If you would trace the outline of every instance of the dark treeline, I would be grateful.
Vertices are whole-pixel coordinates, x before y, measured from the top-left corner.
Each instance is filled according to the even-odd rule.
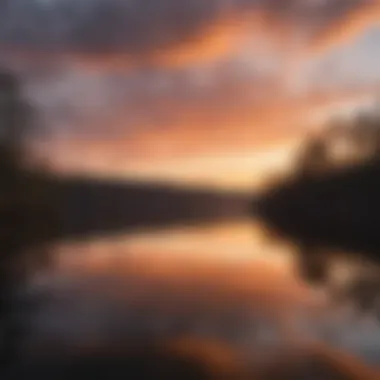
[[[376,110],[371,114],[360,114],[350,122],[346,121],[335,121],[322,133],[307,140],[302,147],[301,154],[297,157],[294,172],[286,179],[265,190],[254,205],[252,211],[262,219],[267,226],[281,237],[291,240],[297,244],[301,271],[309,280],[327,282],[331,252],[344,251],[364,262],[380,265],[380,119]],[[361,279],[351,286],[353,296],[361,294],[362,298],[368,298],[369,281],[365,281],[367,285]],[[363,302],[368,305],[368,300]]]
[[[97,236],[130,232],[143,228],[167,228],[172,226],[187,225],[238,218],[245,214],[249,203],[249,197],[240,193],[222,192],[204,189],[190,189],[160,184],[102,180],[96,178],[84,177],[53,176],[47,173],[25,172],[25,182],[19,198],[17,196],[18,206],[8,204],[2,213],[2,225],[3,241],[14,241],[17,247],[30,247],[53,242],[59,240],[85,239]]]
[[[61,199],[56,203],[58,208],[57,213],[60,218],[60,227],[57,232],[60,238],[73,237],[83,237],[102,234],[115,233],[122,231],[130,231],[136,228],[168,227],[173,225],[190,224],[238,217],[245,213],[248,203],[248,197],[238,194],[204,190],[194,190],[167,185],[162,185],[151,183],[138,183],[118,181],[103,181],[95,179],[71,178],[56,178],[55,183],[57,193]]]
[[[296,179],[275,188],[263,196],[257,208],[260,215],[274,228],[279,232],[305,245],[330,247],[365,254],[371,259],[380,263],[380,236],[379,232],[380,220],[380,160],[375,160],[370,162],[323,176],[312,178]]]

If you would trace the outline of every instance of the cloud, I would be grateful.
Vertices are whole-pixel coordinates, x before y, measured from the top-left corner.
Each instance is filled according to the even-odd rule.
[[[44,1],[34,0],[30,1],[20,0],[13,0],[2,3],[1,22],[1,32],[3,41],[12,46],[19,46],[39,50],[58,52],[102,53],[115,51],[137,55],[144,55],[146,51],[158,50],[167,45],[174,44],[192,37],[203,25],[215,17],[217,1],[211,1],[206,4],[198,0],[184,1],[162,0],[158,2],[150,0],[141,1],[93,0],[87,0],[79,2],[72,0],[63,1],[59,0]]]
[[[79,2],[75,0],[7,0],[0,5],[0,43],[7,52],[23,53],[41,59],[56,54],[100,67],[121,65],[126,66],[146,64],[175,66],[219,59],[233,55],[247,36],[260,33],[264,34],[287,49],[298,41],[317,46],[326,46],[325,40],[331,41],[330,35],[336,34],[335,25],[344,24],[358,15],[366,11],[368,2],[361,0],[337,0],[333,4],[325,1],[231,0],[143,0],[118,1],[114,0],[87,0]]]
[[[347,12],[343,17],[335,22],[330,24],[329,27],[316,34],[310,48],[310,53],[314,55],[323,53],[333,48],[353,39],[373,26],[377,26],[380,22],[380,2],[376,0],[372,1],[363,1],[361,6],[356,7],[351,10],[351,12]]]
[[[338,0],[333,3],[324,1],[230,0],[212,0],[205,2],[201,0],[85,0],[80,2],[72,0],[8,0],[0,4],[0,60],[24,73],[28,83],[33,82],[33,97],[40,103],[49,103],[47,109],[55,115],[66,115],[72,123],[72,109],[78,108],[73,114],[83,114],[85,108],[104,113],[110,102],[110,90],[116,84],[109,85],[106,77],[116,72],[134,75],[140,88],[144,82],[140,73],[149,76],[152,88],[172,74],[175,78],[178,70],[198,70],[199,76],[210,82],[222,81],[221,85],[214,86],[214,91],[228,91],[223,79],[231,70],[235,70],[236,78],[246,71],[245,84],[241,90],[251,92],[248,87],[258,87],[259,76],[271,82],[270,87],[273,94],[273,83],[277,82],[277,93],[290,90],[300,81],[305,81],[302,67],[303,63],[339,41],[336,36],[339,25],[354,24],[360,19],[363,25],[371,20],[365,17],[375,5],[362,0]],[[103,79],[88,78],[92,68],[97,76],[102,72]],[[181,83],[186,91],[193,91],[194,85]],[[122,79],[121,83],[130,87],[131,81]],[[125,96],[120,96],[116,102],[121,103]],[[233,96],[242,96],[234,89]],[[193,83],[199,80],[193,74]],[[260,91],[267,92],[261,84]],[[219,75],[210,72],[210,68]]]
[[[137,62],[171,63],[177,64],[184,60],[207,57],[211,55],[219,56],[224,51],[233,47],[231,42],[245,29],[241,24],[237,25],[233,14],[227,14],[221,0],[212,0],[205,2],[201,0],[147,0],[141,1],[93,0],[81,1],[69,0],[65,1],[57,0],[46,1],[32,0],[17,0],[3,2],[0,9],[0,41],[5,49],[11,52],[24,53],[35,55],[58,54],[77,57],[81,60],[89,60],[115,64],[121,63],[131,65]],[[167,57],[163,51],[171,51]]]

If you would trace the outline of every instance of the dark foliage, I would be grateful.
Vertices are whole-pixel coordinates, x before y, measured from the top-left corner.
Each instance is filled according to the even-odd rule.
[[[380,265],[380,156],[379,152],[380,140],[380,120],[377,114],[371,115],[359,115],[352,123],[348,123],[338,128],[334,125],[319,136],[307,140],[303,147],[301,155],[297,158],[294,172],[283,181],[266,190],[254,205],[254,211],[268,227],[284,238],[289,239],[297,244],[301,271],[307,279],[323,283],[329,279],[327,274],[332,251],[344,251],[364,261],[368,261],[376,265]]]

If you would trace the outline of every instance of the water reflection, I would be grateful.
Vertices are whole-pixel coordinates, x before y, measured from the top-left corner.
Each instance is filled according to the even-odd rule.
[[[30,333],[23,343],[25,357],[63,352],[80,347],[108,346],[124,342],[139,345],[143,342],[186,336],[223,341],[245,353],[252,360],[271,354],[280,347],[294,347],[301,342],[319,339],[339,347],[343,347],[375,363],[380,358],[380,328],[370,320],[354,321],[346,310],[333,309],[322,292],[307,285],[294,272],[291,246],[266,240],[258,225],[243,219],[239,222],[143,232],[108,239],[101,238],[79,243],[61,243],[51,247],[51,266],[34,273],[25,290],[25,298],[39,300],[39,306],[28,313],[27,321]]]

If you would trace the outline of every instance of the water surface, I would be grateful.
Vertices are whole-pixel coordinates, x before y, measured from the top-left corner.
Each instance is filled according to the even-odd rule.
[[[264,232],[257,223],[242,218],[240,221],[165,229],[142,230],[134,233],[74,242],[62,242],[49,247],[51,261],[49,266],[33,273],[26,288],[29,299],[40,300],[31,313],[29,334],[26,346],[28,353],[33,353],[69,349],[73,347],[115,343],[121,341],[140,342],[146,339],[174,337],[188,335],[221,340],[237,347],[252,357],[268,353],[277,348],[315,339],[323,340],[357,354],[370,362],[380,362],[380,329],[374,317],[354,318],[349,311],[339,309],[330,303],[322,290],[314,288],[302,281],[295,271],[291,245],[275,240]]]

